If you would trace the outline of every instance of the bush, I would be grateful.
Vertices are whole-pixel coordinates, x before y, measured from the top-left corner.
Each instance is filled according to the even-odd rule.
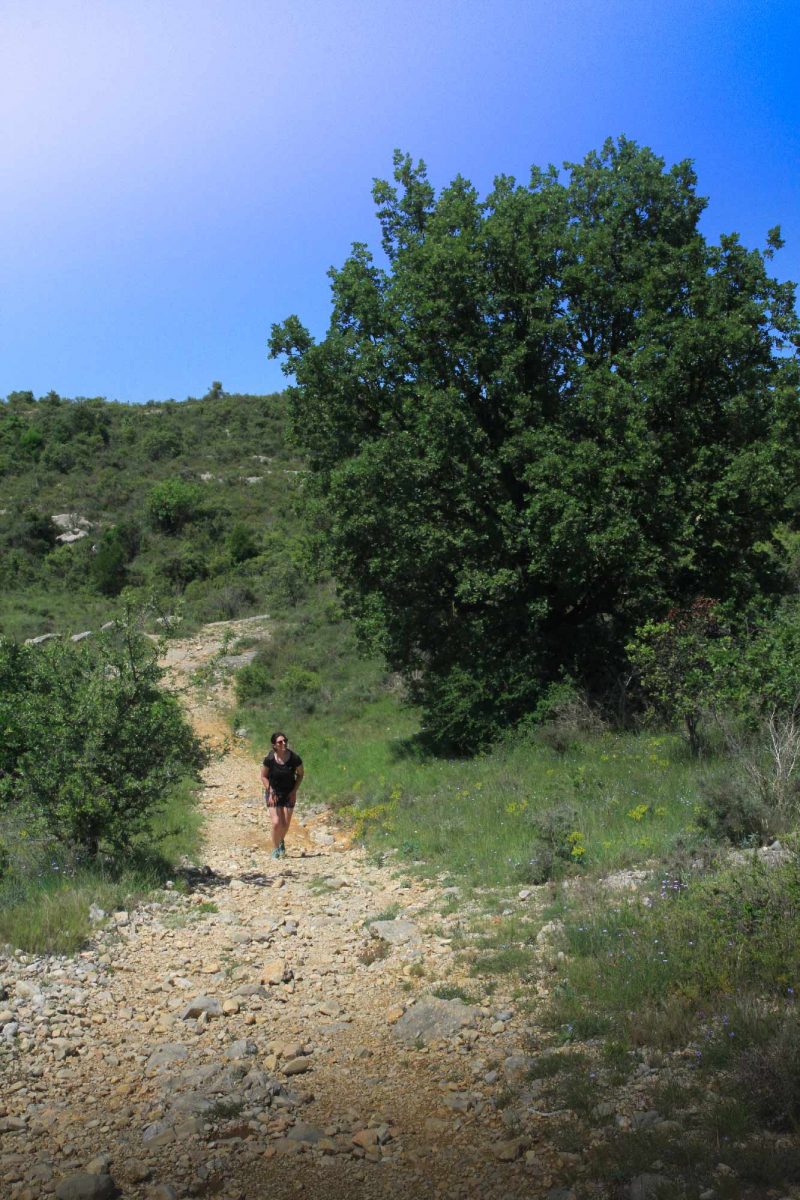
[[[194,607],[197,618],[204,621],[231,620],[249,611],[257,601],[256,593],[248,584],[241,582],[232,582],[222,586],[218,591],[210,593],[197,602]]]
[[[747,1098],[748,1104],[767,1128],[778,1130],[794,1130],[800,1122],[800,1024],[795,1013],[776,1023],[766,1044],[750,1046],[740,1055],[734,1066],[733,1075],[736,1093]]]
[[[322,685],[322,680],[319,674],[315,671],[299,666],[292,665],[284,672],[280,681],[279,691],[284,700],[285,706],[291,711],[307,714],[313,713],[321,697]]]
[[[119,594],[128,581],[127,565],[138,553],[141,542],[141,531],[134,521],[123,521],[105,531],[100,539],[90,563],[89,572],[95,587],[104,595],[115,596]]]
[[[537,739],[560,755],[573,748],[585,737],[599,735],[605,729],[605,723],[589,702],[585,694],[577,688],[571,680],[565,680],[550,685],[535,710],[534,720],[541,723]]]
[[[701,748],[700,724],[703,712],[714,695],[714,650],[727,645],[727,631],[721,623],[718,601],[701,596],[688,607],[672,609],[663,621],[649,621],[637,629],[636,638],[625,647],[652,705],[651,711],[668,721],[684,723],[692,754],[698,755]]]
[[[226,540],[227,547],[231,560],[235,564],[245,561],[256,556],[259,552],[257,541],[252,530],[242,522],[237,522],[232,527]]]
[[[702,800],[697,812],[697,825],[714,838],[730,841],[737,845],[759,843],[768,840],[771,832],[769,811],[762,798],[748,782],[732,773],[705,780],[701,785]]]
[[[156,530],[171,535],[178,533],[185,525],[204,514],[204,504],[201,489],[195,485],[177,478],[164,481],[154,486],[149,493],[146,504],[147,515],[150,522]]]
[[[271,667],[259,654],[254,661],[237,672],[235,679],[235,689],[238,703],[242,704],[253,701],[257,702],[263,700],[273,692],[275,686],[274,673]]]
[[[5,641],[0,642],[0,727],[5,731],[0,751],[0,807],[25,812],[60,844],[77,846],[92,859],[102,850],[118,856],[143,829],[173,783],[184,773],[197,769],[203,760],[203,752],[174,698],[158,689],[161,674],[152,645],[128,623],[78,647],[55,644],[29,648]]]
[[[24,551],[29,554],[38,557],[42,556],[55,546],[59,530],[49,516],[32,509],[24,509],[10,519],[3,539],[7,546]]]
[[[160,567],[164,576],[181,589],[194,580],[207,578],[210,570],[208,561],[203,551],[188,544],[179,546],[175,553],[165,559]]]

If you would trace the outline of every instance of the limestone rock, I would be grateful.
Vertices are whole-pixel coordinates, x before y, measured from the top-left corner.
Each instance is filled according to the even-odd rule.
[[[312,1060],[306,1056],[302,1056],[291,1059],[284,1064],[282,1069],[285,1075],[291,1076],[307,1072],[312,1068]]]
[[[297,1122],[293,1128],[289,1131],[287,1136],[291,1139],[313,1145],[319,1144],[325,1137],[324,1131],[318,1127],[302,1122]]]
[[[420,1001],[407,1011],[393,1026],[393,1033],[404,1043],[413,1045],[418,1042],[425,1044],[435,1040],[452,1037],[476,1018],[476,1008],[467,1005],[460,1000],[443,1000],[432,997]]]
[[[108,1174],[93,1174],[86,1172],[77,1172],[66,1177],[56,1186],[55,1193],[57,1200],[111,1200],[115,1195],[117,1190],[113,1180]]]
[[[496,1143],[493,1148],[493,1152],[496,1158],[502,1162],[512,1162],[517,1160],[528,1147],[530,1143],[526,1138],[516,1138]]]
[[[216,998],[204,995],[200,995],[191,1000],[182,1012],[181,1017],[182,1020],[194,1019],[205,1013],[210,1017],[220,1016],[222,1013],[222,1007]]]
[[[156,1048],[147,1060],[144,1068],[146,1074],[152,1074],[185,1059],[188,1053],[187,1047],[181,1043],[166,1043]]]
[[[372,936],[383,940],[392,945],[401,945],[411,942],[419,942],[421,938],[419,927],[410,921],[400,919],[372,922],[369,927]]]
[[[670,1182],[666,1176],[652,1172],[646,1172],[632,1179],[628,1188],[630,1200],[653,1200],[659,1190]]]
[[[291,980],[292,976],[292,972],[283,959],[275,959],[264,964],[261,969],[260,976],[260,984],[268,986],[275,986]]]

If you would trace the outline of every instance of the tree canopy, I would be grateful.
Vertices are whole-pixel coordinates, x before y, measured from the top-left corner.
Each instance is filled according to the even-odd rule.
[[[382,257],[357,243],[341,269],[331,271],[333,308],[327,336],[317,344],[295,315],[272,329],[270,352],[285,356],[294,429],[312,463],[311,499],[331,567],[363,632],[408,679],[440,740],[461,746],[532,710],[546,685],[564,675],[600,688],[623,660],[625,640],[641,621],[700,595],[737,601],[782,588],[779,559],[768,551],[777,521],[790,518],[798,463],[798,325],[793,286],[770,277],[767,263],[781,243],[779,229],[770,231],[764,251],[747,250],[734,233],[711,244],[698,229],[705,203],[688,160],[669,167],[652,151],[622,137],[562,171],[533,169],[527,186],[501,175],[486,200],[461,176],[436,195],[423,165],[396,151],[393,183],[376,181],[373,192],[382,233]]]

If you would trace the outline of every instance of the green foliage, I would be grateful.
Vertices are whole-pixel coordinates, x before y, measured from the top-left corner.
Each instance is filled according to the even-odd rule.
[[[253,531],[243,522],[237,522],[232,527],[226,539],[226,545],[233,563],[240,563],[256,556],[259,552],[257,542]]]
[[[124,522],[108,529],[102,536],[90,561],[90,573],[93,582],[98,591],[105,595],[114,596],[119,594],[127,582],[127,564],[135,557],[140,545],[140,531],[133,522]]]
[[[796,708],[800,694],[800,601],[793,596],[771,610],[764,606],[746,614],[740,631],[731,644],[721,646],[714,655],[722,696],[726,704],[756,727],[760,719],[773,713],[790,714]]]
[[[269,662],[257,656],[255,660],[243,667],[236,673],[235,682],[236,697],[239,704],[246,704],[252,701],[262,702],[270,696],[274,689],[273,673]]]
[[[35,426],[31,426],[20,435],[19,442],[19,448],[23,455],[34,459],[38,459],[45,439],[41,429]]]
[[[154,486],[148,496],[146,506],[147,515],[155,529],[168,534],[176,534],[191,521],[198,519],[204,512],[201,489],[196,485],[188,483],[178,478],[171,478]]]
[[[129,623],[78,647],[56,644],[28,648],[0,640],[0,807],[29,814],[33,826],[62,844],[78,847],[93,859],[102,850],[118,856],[140,833],[179,776],[200,766],[202,752],[175,699],[158,688],[161,676],[153,646]]]
[[[726,840],[738,845],[752,845],[767,841],[774,832],[774,815],[769,806],[747,778],[732,769],[705,779],[701,789],[702,800],[697,809],[696,820],[698,827],[716,840]]]
[[[29,818],[20,811],[0,811],[0,846],[5,841],[9,848],[9,863],[5,875],[0,871],[0,940],[31,953],[75,954],[92,934],[89,910],[93,903],[106,911],[128,908],[176,874],[181,858],[198,854],[201,819],[193,786],[186,778],[168,792],[161,807],[154,812],[131,850],[119,862],[81,862],[81,855],[45,836],[36,836]]]
[[[3,540],[8,547],[20,550],[37,557],[44,555],[56,544],[58,529],[49,517],[36,509],[25,508],[6,525],[3,534]]]
[[[671,610],[663,621],[649,621],[636,630],[636,639],[627,646],[628,656],[636,669],[653,708],[658,716],[670,723],[684,723],[692,753],[699,753],[701,743],[699,729],[703,709],[711,704],[714,679],[714,643],[725,637],[726,632],[720,621],[717,602],[703,597],[685,608]]]
[[[332,280],[333,310],[327,337],[317,345],[295,315],[272,331],[271,348],[298,382],[290,394],[294,425],[313,467],[312,511],[349,609],[359,620],[363,635],[405,676],[424,709],[426,725],[442,744],[462,747],[534,710],[546,684],[568,672],[580,685],[602,690],[620,668],[623,645],[645,619],[704,594],[740,602],[784,587],[785,575],[768,548],[775,525],[789,517],[798,464],[797,321],[792,287],[768,276],[765,254],[745,249],[734,234],[709,244],[698,229],[704,202],[688,161],[668,168],[653,152],[623,138],[565,170],[533,170],[527,187],[501,175],[486,201],[460,176],[436,198],[422,165],[397,152],[393,185],[378,181],[374,191],[387,269],[360,243]]]

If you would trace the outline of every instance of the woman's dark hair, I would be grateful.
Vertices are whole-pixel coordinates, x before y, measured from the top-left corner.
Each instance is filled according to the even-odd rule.
[[[277,738],[281,737],[285,738],[287,746],[288,744],[288,736],[284,732],[279,730],[275,732],[271,735],[271,743],[274,747]]]

